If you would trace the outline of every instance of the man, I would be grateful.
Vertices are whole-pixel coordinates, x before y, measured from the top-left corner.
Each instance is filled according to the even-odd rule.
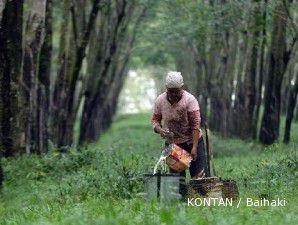
[[[151,120],[152,125],[155,132],[160,134],[166,141],[166,146],[172,143],[176,144],[190,153],[193,158],[189,169],[191,178],[193,179],[206,176],[210,176],[208,171],[206,152],[204,147],[204,143],[200,126],[201,121],[199,104],[195,97],[191,94],[183,89],[184,82],[180,72],[169,71],[167,75],[165,83],[166,91],[158,96],[155,102],[152,119]],[[185,178],[185,170],[180,175]],[[161,122],[163,122],[163,127],[161,123]],[[176,171],[170,170],[172,172]]]

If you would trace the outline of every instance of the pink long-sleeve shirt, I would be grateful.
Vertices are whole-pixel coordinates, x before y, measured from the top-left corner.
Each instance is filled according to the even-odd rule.
[[[199,130],[199,139],[202,135],[202,131],[200,128],[201,117],[200,116],[200,108],[198,102],[194,96],[187,91],[183,90],[182,97],[178,102],[172,105],[167,99],[167,94],[165,92],[159,95],[155,101],[151,122],[153,129],[158,125],[162,126],[164,129],[168,129],[174,133],[174,138],[169,142],[178,143],[176,144],[185,142],[190,143],[192,142],[192,132],[195,128]]]

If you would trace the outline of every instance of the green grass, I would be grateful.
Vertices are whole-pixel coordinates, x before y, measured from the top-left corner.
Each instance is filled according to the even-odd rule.
[[[163,144],[159,136],[153,133],[149,124],[149,114],[124,116],[117,119],[110,130],[102,136],[100,142],[84,146],[78,149],[73,149],[67,154],[61,154],[54,150],[43,156],[22,156],[14,159],[4,160],[4,166],[6,179],[0,200],[0,224],[114,224],[279,224],[297,224],[298,199],[297,178],[298,155],[297,132],[294,136],[293,142],[288,145],[276,144],[266,148],[253,142],[246,142],[236,139],[223,139],[213,135],[212,139],[218,174],[224,178],[232,178],[237,181],[240,191],[240,196],[244,199],[248,197],[259,199],[264,196],[269,199],[286,198],[288,204],[284,207],[247,207],[243,201],[239,208],[233,207],[190,207],[185,203],[172,204],[167,206],[152,202],[148,204],[136,194],[143,191],[141,179],[143,173],[151,172],[158,157]],[[298,125],[294,124],[293,131],[297,131]]]

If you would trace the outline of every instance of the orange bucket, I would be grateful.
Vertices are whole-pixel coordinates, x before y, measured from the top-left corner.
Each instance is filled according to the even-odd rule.
[[[175,144],[171,144],[164,149],[166,150],[164,150],[167,156],[166,159],[166,164],[172,169],[177,172],[181,172],[187,168],[189,168],[192,158],[192,156],[188,152],[177,145]]]

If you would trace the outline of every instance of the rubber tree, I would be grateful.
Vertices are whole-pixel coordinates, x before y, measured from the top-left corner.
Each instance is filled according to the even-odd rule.
[[[3,155],[2,150],[3,152],[2,145],[2,141],[0,138],[0,144],[1,142],[0,147],[1,145],[0,152],[0,189],[2,188],[3,178],[2,162],[2,153]],[[2,15],[3,9],[5,4],[3,0],[1,0],[0,3],[0,24],[2,20]],[[0,103],[0,109],[2,110],[1,100]],[[1,118],[1,112],[0,114],[0,120]],[[1,90],[0,88],[0,92],[1,94]],[[1,130],[1,125],[0,128]]]
[[[1,1],[1,12],[0,41],[0,93],[0,130],[0,145],[4,156],[11,156],[16,153],[22,152],[24,149],[24,129],[19,120],[20,118],[20,107],[22,104],[20,97],[21,93],[20,94],[19,82],[21,78],[22,52],[22,36],[23,28],[22,30],[23,18],[23,0],[17,1]]]
[[[88,70],[90,75],[87,79],[84,94],[83,110],[81,119],[79,143],[81,144],[85,142],[97,140],[102,132],[111,124],[117,102],[119,89],[122,87],[124,80],[123,78],[126,74],[125,70],[134,40],[134,36],[137,28],[144,14],[145,6],[136,1],[119,0],[110,5],[106,8],[101,16],[101,21],[96,39],[94,39],[94,44],[95,48],[91,50],[89,58],[96,59],[89,61]],[[117,94],[111,94],[112,91]]]
[[[294,115],[294,111],[296,106],[298,91],[298,66],[296,71],[296,77],[294,85],[291,85],[288,98],[287,105],[287,111],[285,128],[283,142],[285,143],[289,143],[290,139],[290,137],[291,127]]]
[[[41,48],[44,41],[45,31],[44,27],[45,23],[46,7],[46,0],[34,0],[30,9],[29,15],[26,22],[24,42],[23,71],[22,84],[24,95],[24,108],[21,110],[24,112],[22,116],[25,122],[25,130],[26,152],[29,153],[34,152],[39,153],[41,149],[43,141],[41,136],[43,133],[42,129],[44,121],[40,121],[43,112],[41,108],[45,106],[39,104],[46,100],[44,99],[45,92],[45,88],[40,82],[38,74]],[[42,89],[44,93],[42,94]]]
[[[260,10],[262,10],[262,18],[260,18],[259,22],[259,26],[261,30],[260,33],[260,43],[258,61],[259,61],[258,82],[257,80],[256,99],[256,104],[254,109],[253,122],[253,139],[257,139],[258,137],[258,124],[259,120],[260,108],[262,100],[262,91],[264,79],[264,74],[266,74],[265,67],[265,63],[266,59],[265,54],[265,48],[267,41],[266,35],[267,31],[266,23],[267,19],[267,0],[264,0],[264,7]]]
[[[52,0],[46,0],[46,10],[44,28],[44,39],[43,43],[41,47],[39,59],[38,81],[38,85],[37,96],[38,96],[37,103],[38,106],[37,111],[37,119],[38,123],[37,130],[38,137],[37,138],[38,142],[37,147],[38,152],[48,152],[49,128],[49,118],[50,96],[50,81],[51,71],[52,49],[52,17],[52,12],[53,4]]]
[[[83,62],[86,55],[86,50],[89,43],[91,32],[93,29],[99,12],[102,6],[101,4],[101,0],[93,0],[91,4],[91,9],[88,14],[86,23],[82,23],[82,14],[79,13],[89,7],[86,6],[87,1],[75,1],[72,5],[67,1],[65,1],[65,11],[66,15],[71,14],[71,20],[66,22],[65,26],[60,29],[67,31],[61,31],[60,56],[61,65],[58,73],[54,88],[52,119],[52,136],[55,144],[60,147],[70,145],[73,143],[73,131],[79,100],[75,102],[75,96],[77,92],[77,86]],[[81,2],[84,6],[83,9],[79,7]],[[69,38],[68,43],[65,43],[65,38]],[[69,28],[69,24],[71,24],[71,29]]]
[[[251,18],[251,22],[247,25],[253,29],[249,30],[246,36],[247,47],[246,49],[247,61],[245,67],[244,74],[244,78],[238,78],[237,83],[239,87],[239,91],[236,97],[237,104],[236,117],[234,117],[236,123],[235,130],[233,134],[244,139],[250,138],[251,139],[253,138],[254,124],[253,122],[255,109],[257,100],[257,65],[259,58],[258,58],[260,35],[262,19],[262,16],[260,8],[260,0],[254,0],[254,9]],[[259,76],[263,76],[263,74],[259,74]]]
[[[276,6],[274,13],[273,24],[273,34],[271,38],[271,46],[269,52],[269,65],[266,85],[265,89],[264,110],[260,130],[260,142],[264,144],[271,144],[275,142],[279,136],[280,115],[281,101],[281,88],[283,80],[287,65],[291,56],[292,51],[296,41],[295,38],[289,50],[287,50],[286,39],[286,31],[288,16],[288,9],[289,5],[288,1],[278,0]]]

